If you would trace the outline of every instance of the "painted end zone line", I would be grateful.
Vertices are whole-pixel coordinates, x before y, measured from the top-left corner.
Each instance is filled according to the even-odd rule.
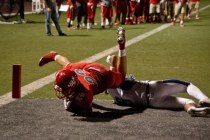
[[[22,97],[28,95],[28,94],[33,92],[37,90],[54,81],[54,73],[50,75],[35,81],[22,87],[21,88],[21,95]],[[150,31],[136,37],[132,39],[127,41],[126,43],[126,47],[127,47],[144,39],[167,28],[171,26],[173,24],[169,23],[166,23],[168,24],[163,24],[163,25]],[[83,60],[80,61],[93,62],[94,62],[119,50],[116,48],[118,47],[117,45],[109,49],[103,51],[90,57]],[[0,97],[0,107],[9,103],[16,100],[17,99],[12,98],[12,92],[9,92],[1,96]],[[210,7],[210,5],[208,5],[204,7],[199,10],[202,11]],[[195,14],[195,12],[191,13],[194,14]]]

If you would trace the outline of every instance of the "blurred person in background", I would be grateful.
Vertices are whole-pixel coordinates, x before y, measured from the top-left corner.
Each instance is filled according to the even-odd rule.
[[[66,34],[62,32],[62,31],[59,24],[56,11],[56,0],[42,0],[44,4],[45,21],[45,27],[47,36],[53,36],[52,32],[51,31],[50,22],[51,18],[53,22],[54,23],[59,36],[66,36]]]
[[[200,0],[189,0],[188,6],[189,8],[188,15],[187,16],[189,20],[190,18],[191,12],[194,8],[196,11],[195,19],[200,19],[199,14]]]

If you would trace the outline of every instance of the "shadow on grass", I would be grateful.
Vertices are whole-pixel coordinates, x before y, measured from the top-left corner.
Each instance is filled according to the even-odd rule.
[[[92,115],[88,117],[76,118],[75,119],[77,120],[91,122],[109,122],[115,119],[118,119],[124,116],[129,115],[141,113],[143,113],[143,111],[147,108],[134,108],[132,107],[124,109],[118,109],[108,108],[95,103],[93,103],[93,108],[101,110],[102,111],[97,111],[92,113]]]

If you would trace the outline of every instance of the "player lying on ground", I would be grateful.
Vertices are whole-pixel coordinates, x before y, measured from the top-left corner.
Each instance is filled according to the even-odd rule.
[[[118,38],[117,38],[119,46],[119,60],[116,65],[117,69],[113,71],[100,64],[96,63],[79,62],[75,63],[71,63],[66,57],[62,56],[55,52],[51,52],[45,55],[41,58],[39,62],[39,66],[43,66],[49,62],[55,61],[63,67],[55,73],[55,77],[54,88],[56,92],[56,96],[61,99],[64,99],[64,105],[66,110],[74,113],[80,115],[86,116],[91,114],[92,110],[92,104],[93,96],[100,93],[104,92],[107,88],[115,88],[119,86],[125,78],[126,72],[126,61],[125,41],[124,30],[121,26],[118,29]]]
[[[151,81],[143,81],[135,80],[134,76],[130,75],[131,76],[128,76],[118,88],[114,89],[108,89],[106,92],[110,94],[114,100],[115,103],[119,105],[131,106],[136,107],[141,107],[145,108],[146,107],[166,109],[183,109],[187,112],[192,116],[209,116],[210,118],[210,99],[197,87],[191,83],[179,80],[175,80],[171,79],[167,80]],[[191,96],[199,101],[199,105],[196,105],[196,104],[193,100],[185,98],[172,96],[172,94],[176,94],[177,93],[187,93]],[[111,69],[112,69],[116,66],[117,58],[117,57],[113,55],[114,56],[108,56],[107,58],[107,62],[111,64],[110,70]]]

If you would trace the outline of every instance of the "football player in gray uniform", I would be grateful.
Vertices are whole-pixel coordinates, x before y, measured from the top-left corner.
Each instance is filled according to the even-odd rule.
[[[180,80],[169,79],[169,80],[147,81],[140,81],[135,79],[133,75],[129,75],[119,87],[115,89],[108,89],[106,92],[111,95],[117,105],[129,106],[149,108],[148,107],[154,108],[165,109],[172,109],[170,110],[179,109],[183,109],[187,112],[192,116],[210,117],[210,100],[199,88],[192,84],[192,83]],[[107,62],[111,64],[110,69],[115,69],[117,58],[117,57],[113,55],[107,57]],[[198,106],[194,100],[181,97],[180,97],[171,96],[177,93],[187,93],[192,97],[198,100]]]

